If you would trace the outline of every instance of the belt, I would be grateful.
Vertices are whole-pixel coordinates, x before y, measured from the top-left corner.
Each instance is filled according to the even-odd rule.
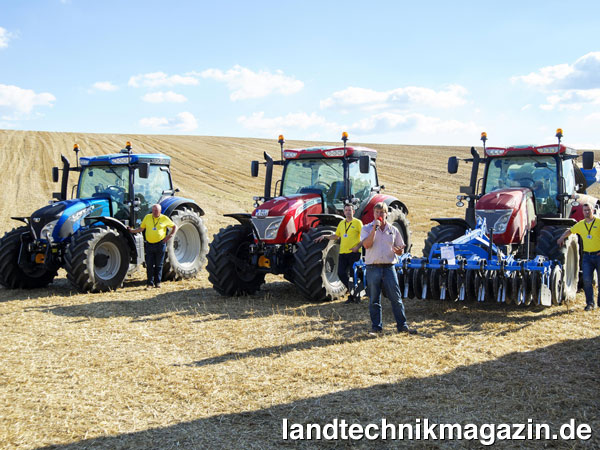
[[[595,256],[595,255],[599,255],[600,253],[600,251],[589,252],[583,251],[584,254]]]
[[[389,268],[393,266],[395,264],[387,263],[383,264],[379,264],[375,263],[377,264],[368,264],[367,267],[372,267],[385,268]]]

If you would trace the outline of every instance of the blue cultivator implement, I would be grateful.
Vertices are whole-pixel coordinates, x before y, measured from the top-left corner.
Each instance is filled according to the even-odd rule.
[[[486,233],[486,224],[484,220],[479,222],[477,228],[450,242],[434,244],[428,258],[420,258],[407,254],[401,256],[395,265],[404,297],[415,297],[421,299],[433,299],[455,301],[469,301],[523,304],[527,305],[531,304],[547,306],[560,303],[562,294],[562,265],[557,261],[552,261],[540,255],[531,260],[516,259],[511,255],[507,255],[488,238],[492,233]],[[362,261],[354,265],[354,280],[365,280],[367,267]]]

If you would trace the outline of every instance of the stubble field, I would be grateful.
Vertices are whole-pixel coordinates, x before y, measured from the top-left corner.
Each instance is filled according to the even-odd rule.
[[[591,425],[594,434],[589,441],[504,441],[506,447],[596,448],[600,446],[598,408],[600,336],[599,312],[584,313],[582,293],[573,304],[545,309],[454,304],[406,299],[407,318],[420,332],[418,336],[394,335],[390,305],[384,307],[385,334],[380,338],[370,339],[367,304],[306,303],[291,284],[270,276],[258,295],[225,299],[212,290],[205,271],[195,280],[164,283],[161,290],[145,291],[142,273],[126,281],[124,289],[104,294],[79,294],[70,287],[63,271],[49,288],[27,291],[0,290],[0,448],[107,448],[186,448],[365,447],[477,447],[480,442],[448,441],[393,442],[349,441],[294,442],[282,440],[282,421],[326,424],[336,419],[365,424],[382,422],[415,424],[425,419],[438,423],[548,423],[554,432],[570,419]],[[46,203],[59,187],[51,182],[50,171],[64,153],[73,163],[72,145],[77,142],[85,155],[117,152],[129,139],[137,152],[162,152],[172,157],[173,180],[183,196],[193,198],[202,206],[210,236],[233,221],[221,214],[252,210],[252,196],[262,194],[262,177],[250,178],[250,159],[262,159],[263,150],[277,157],[280,146],[274,140],[186,136],[150,136],[0,131],[0,165],[2,173],[0,232],[18,225],[9,216],[26,216]],[[387,193],[398,196],[409,207],[415,254],[419,254],[432,217],[463,216],[454,204],[459,185],[467,182],[468,170],[463,163],[458,175],[450,176],[445,172],[448,155],[468,156],[468,148],[371,145],[379,151],[378,171]],[[290,140],[288,148],[315,144]]]

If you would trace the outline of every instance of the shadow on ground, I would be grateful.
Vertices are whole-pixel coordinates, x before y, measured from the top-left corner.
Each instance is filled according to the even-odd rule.
[[[365,388],[348,390],[251,411],[209,417],[149,430],[84,440],[66,445],[53,445],[42,448],[68,450],[80,449],[263,448],[293,447],[306,448],[334,447],[339,448],[387,448],[408,447],[414,448],[481,447],[478,441],[468,442],[455,440],[399,442],[383,441],[294,442],[282,440],[282,421],[285,417],[289,423],[330,423],[336,418],[351,423],[380,424],[383,417],[390,423],[415,425],[426,418],[433,423],[485,424],[520,423],[548,423],[553,433],[557,433],[560,425],[574,419],[576,424],[588,423],[594,433],[589,441],[511,441],[497,442],[504,448],[538,448],[545,445],[554,448],[598,448],[600,420],[597,413],[600,337],[566,342],[528,352],[510,354],[492,361],[461,367],[446,374],[404,380],[393,384],[380,384]]]

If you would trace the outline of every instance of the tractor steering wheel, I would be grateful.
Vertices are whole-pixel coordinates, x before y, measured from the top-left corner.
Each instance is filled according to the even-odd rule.
[[[109,185],[105,190],[106,193],[115,198],[116,201],[122,202],[125,198],[125,189],[122,187],[114,185]]]
[[[532,188],[534,184],[535,183],[533,179],[529,177],[523,177],[519,179],[519,184],[523,187]]]
[[[324,190],[329,190],[331,186],[331,185],[323,181],[320,180],[313,184],[314,187],[322,186],[326,189]]]

